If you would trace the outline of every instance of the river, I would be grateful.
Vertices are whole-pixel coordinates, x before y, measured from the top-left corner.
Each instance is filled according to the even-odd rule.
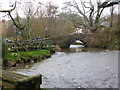
[[[31,65],[27,65],[25,69],[19,69],[15,71],[15,72],[30,76],[34,75],[39,74],[39,73],[43,75],[42,78],[42,83],[41,87],[44,88],[118,88],[118,51],[99,50],[96,50],[92,49],[88,51],[85,49],[81,47],[72,45],[69,49],[65,49],[61,51],[63,52],[56,52],[56,53],[52,55],[52,57],[37,63]]]

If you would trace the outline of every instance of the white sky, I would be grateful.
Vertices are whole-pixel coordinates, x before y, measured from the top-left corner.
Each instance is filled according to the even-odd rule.
[[[16,0],[21,2],[22,1],[32,1],[41,2],[45,4],[45,3],[50,2],[54,2],[52,3],[56,4],[61,7],[62,5],[63,7],[63,2],[68,1],[73,1],[71,0]],[[3,9],[3,7],[6,8],[9,6],[9,2],[10,2],[12,3],[16,1],[14,0],[0,0],[0,6],[1,4]]]
[[[45,4],[48,2],[53,2],[53,4],[55,4],[59,6],[59,8],[62,8],[63,7],[63,3],[67,1],[73,1],[71,0],[17,0],[17,1],[21,2],[26,1],[32,1],[41,2]],[[0,10],[3,9],[9,9],[11,8],[9,7],[11,3],[12,5],[16,0],[0,0],[0,7],[1,5]],[[0,13],[0,17],[3,18],[6,18],[5,14],[4,13]],[[107,10],[104,11],[104,13],[108,14],[109,12],[108,8]],[[82,0],[88,2],[90,0]],[[78,2],[80,0],[75,0]],[[95,1],[97,0],[93,0],[91,1]],[[105,0],[100,0],[103,1]],[[117,11],[117,10],[116,9],[116,11]],[[5,17],[4,17],[4,16],[5,16]]]
[[[62,7],[64,2],[67,1],[71,1],[69,0],[16,0],[18,1],[22,2],[20,1],[24,2],[22,1],[32,1],[41,2],[45,4],[48,2],[53,2],[53,4],[58,5],[61,9]],[[10,6],[9,8],[10,4],[12,4],[16,1],[14,0],[0,0],[0,10],[3,9],[10,9]],[[6,18],[4,13],[0,13],[0,18]]]

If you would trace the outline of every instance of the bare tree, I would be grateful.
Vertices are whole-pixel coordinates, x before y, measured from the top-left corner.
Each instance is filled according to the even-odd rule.
[[[13,5],[9,5],[12,6],[12,9],[6,10],[0,10],[0,12],[7,13],[9,17],[10,17],[13,22],[13,23],[17,28],[17,29],[21,30],[24,40],[26,37],[26,39],[30,39],[32,36],[31,32],[32,33],[31,27],[32,21],[35,16],[37,12],[40,7],[40,5],[39,7],[40,2],[38,2],[38,6],[35,7],[32,2],[25,2],[23,3],[23,7],[18,7],[22,10],[20,11],[23,11],[23,14],[24,18],[20,18],[20,14],[18,10],[17,12],[18,8],[16,7],[19,3],[20,5],[22,4],[16,1]],[[16,17],[14,18],[13,19],[12,12],[16,10]]]
[[[58,10],[58,6],[55,5],[50,2],[46,5],[46,10],[47,8],[46,13],[46,15],[45,15],[47,19],[47,31],[48,29],[47,33],[49,37],[50,36],[56,31],[54,31],[56,27],[56,19]]]
[[[110,19],[110,27],[112,27],[113,23],[113,18],[114,14],[113,16],[114,13],[113,12],[115,8],[114,6],[111,6],[110,11],[111,18]]]
[[[81,9],[78,4],[75,0],[72,2],[66,2],[66,6],[67,5],[71,7],[74,7],[82,17],[83,17],[84,21],[82,25],[85,27],[89,28],[92,33],[98,30],[98,29],[100,25],[100,18],[104,9],[108,7],[109,7],[119,4],[120,0],[117,1],[107,0],[103,2],[99,2],[101,1],[99,0],[95,3],[91,2],[93,1],[91,0],[88,2],[84,2],[81,0],[80,0],[80,4],[82,7]]]
[[[32,19],[34,15],[34,8],[32,3],[30,2],[25,2],[25,3],[23,7],[23,12],[25,16],[25,27],[26,25],[25,32],[28,40],[32,39],[31,38],[31,34],[32,30],[31,29]]]

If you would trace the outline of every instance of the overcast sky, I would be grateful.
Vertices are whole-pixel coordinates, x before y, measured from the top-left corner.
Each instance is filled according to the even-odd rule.
[[[53,2],[53,4],[55,4],[59,6],[61,8],[62,8],[64,4],[63,3],[67,1],[73,1],[71,0],[17,0],[17,1],[21,2],[26,1],[30,1],[41,2],[45,4],[48,2]],[[0,0],[0,7],[1,5],[0,9],[9,9],[10,7],[9,8],[10,4],[13,4],[16,0]],[[5,18],[7,17],[3,17],[6,15],[4,13],[0,13],[0,17]],[[105,10],[104,13],[108,14],[108,10]],[[82,0],[88,2],[90,0]],[[95,1],[97,0],[93,0],[91,1]],[[75,0],[78,1],[80,0]],[[100,0],[103,1],[105,0]]]
[[[53,2],[53,4],[55,4],[59,6],[61,9],[63,7],[63,3],[66,1],[71,1],[69,0],[16,0],[21,2],[26,1],[30,1],[41,2],[45,4],[48,2]],[[14,0],[0,0],[0,9],[10,9],[9,5],[10,7],[10,4],[12,4],[16,1]],[[6,15],[4,13],[0,13],[0,17],[5,18],[4,16]]]
[[[54,2],[52,3],[56,4],[61,7],[63,6],[63,2],[68,1],[73,1],[71,0],[16,0],[21,2],[22,1],[32,1],[41,2],[45,4],[45,3],[50,2]],[[9,6],[10,2],[12,3],[16,1],[14,0],[0,0],[0,6],[1,4],[3,9],[3,7],[6,8]]]

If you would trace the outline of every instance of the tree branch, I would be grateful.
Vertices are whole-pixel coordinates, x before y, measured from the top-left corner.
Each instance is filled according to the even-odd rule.
[[[15,21],[12,16],[10,11],[8,11],[8,14],[12,20],[14,24],[18,29],[23,30],[24,30],[24,26],[22,27],[19,26]]]
[[[0,12],[6,13],[7,12],[14,24],[18,29],[23,30],[24,28],[24,26],[22,27],[17,24],[13,18],[11,14],[12,11],[15,10],[16,6],[16,2],[11,6],[15,5],[14,6],[12,9],[6,10],[0,10]]]
[[[0,12],[12,12],[16,7],[16,3],[15,1],[14,7],[12,9],[6,10],[0,10]]]

